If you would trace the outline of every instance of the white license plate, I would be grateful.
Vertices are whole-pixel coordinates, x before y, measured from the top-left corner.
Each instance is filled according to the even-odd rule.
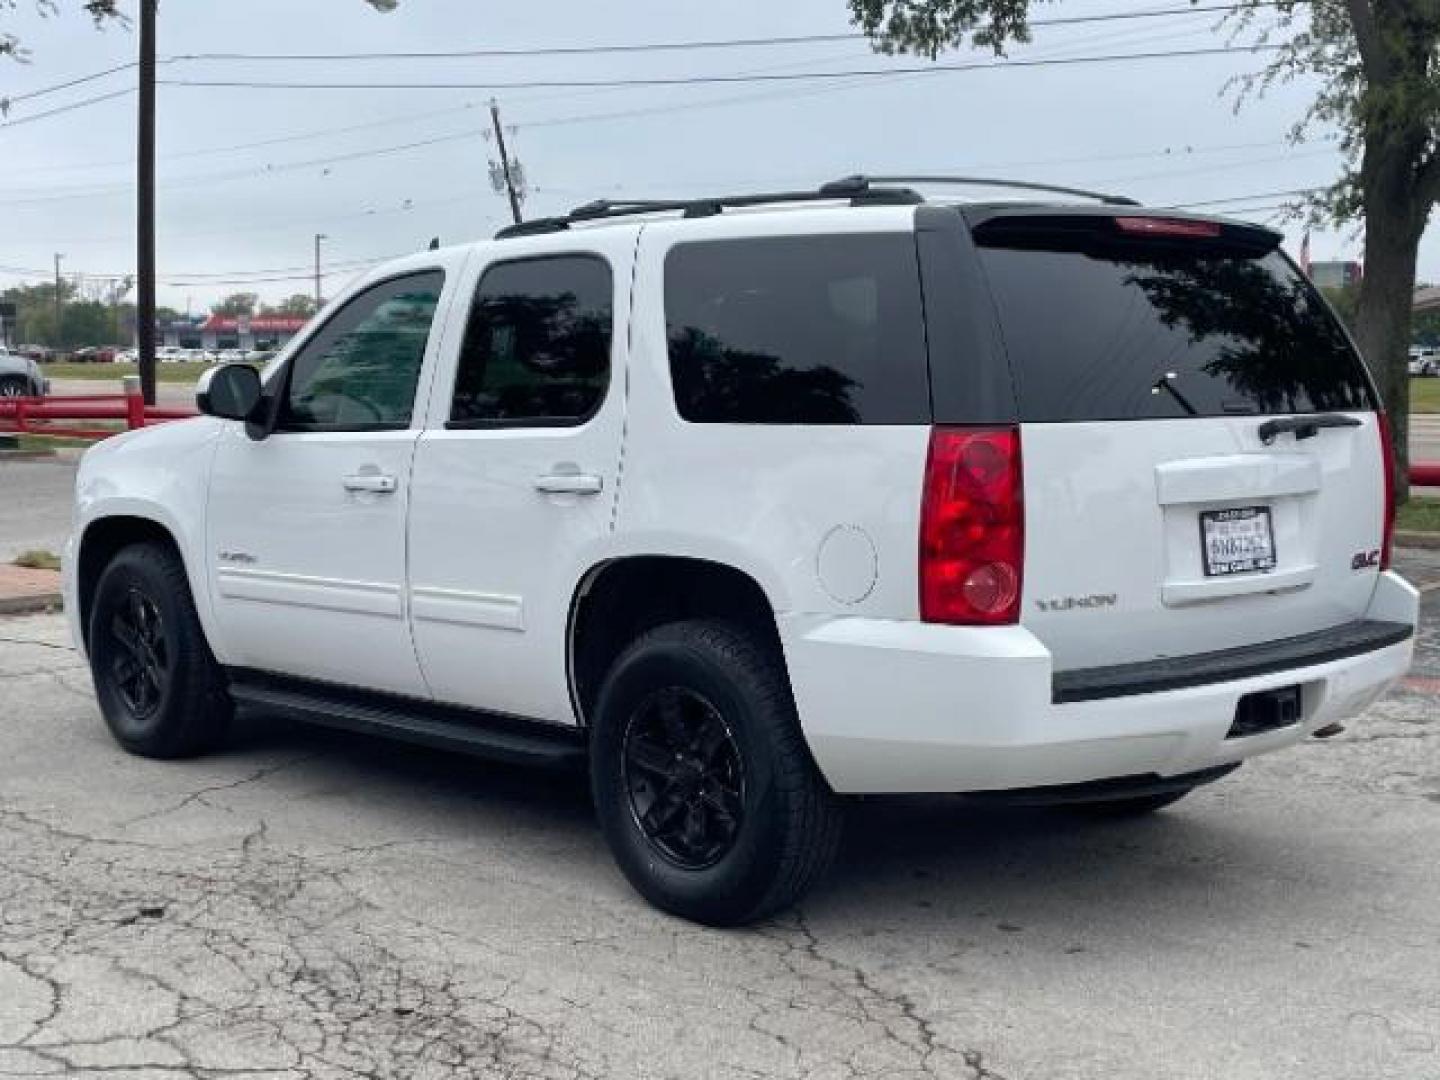
[[[1207,576],[1213,576],[1272,571],[1277,564],[1270,509],[1266,507],[1243,507],[1200,512],[1200,526],[1204,571]]]

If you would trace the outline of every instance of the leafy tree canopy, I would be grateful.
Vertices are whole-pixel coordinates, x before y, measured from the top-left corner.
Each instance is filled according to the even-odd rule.
[[[228,317],[252,316],[256,313],[259,302],[259,294],[248,292],[236,292],[225,297],[210,308],[215,316]]]

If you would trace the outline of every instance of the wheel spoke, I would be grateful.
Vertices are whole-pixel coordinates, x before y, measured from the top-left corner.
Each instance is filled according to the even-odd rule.
[[[629,748],[632,763],[641,770],[651,775],[669,780],[672,776],[674,769],[674,757],[673,753],[643,737],[632,736]]]

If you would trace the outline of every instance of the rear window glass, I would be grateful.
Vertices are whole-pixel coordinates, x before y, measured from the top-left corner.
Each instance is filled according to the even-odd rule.
[[[1030,235],[1014,247],[986,236],[983,226],[976,235],[1016,382],[1021,418],[1030,422],[1203,417],[1370,409],[1372,404],[1364,369],[1329,311],[1303,276],[1278,251],[1261,254],[1189,244],[1115,243],[1088,245],[1057,237],[1053,245]]]
[[[676,245],[667,256],[665,298],[671,372],[678,411],[688,421],[796,424],[872,424],[929,423],[929,403],[923,316],[915,242],[910,234],[862,234],[707,241]]]

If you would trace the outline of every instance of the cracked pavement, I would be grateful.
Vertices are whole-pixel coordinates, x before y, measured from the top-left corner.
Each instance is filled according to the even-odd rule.
[[[977,807],[952,798],[877,799],[854,805],[838,868],[798,911],[749,931],[708,931],[650,911],[630,892],[605,853],[582,782],[253,717],[241,721],[227,750],[196,762],[157,763],[124,756],[108,738],[58,616],[0,619],[0,1076],[337,1078],[428,1077],[949,1077],[991,1080],[1440,1079],[1440,590],[1429,594],[1415,677],[1338,738],[1260,760],[1151,820],[1095,824],[1054,811]],[[1411,560],[1417,577],[1440,584],[1440,554]]]

